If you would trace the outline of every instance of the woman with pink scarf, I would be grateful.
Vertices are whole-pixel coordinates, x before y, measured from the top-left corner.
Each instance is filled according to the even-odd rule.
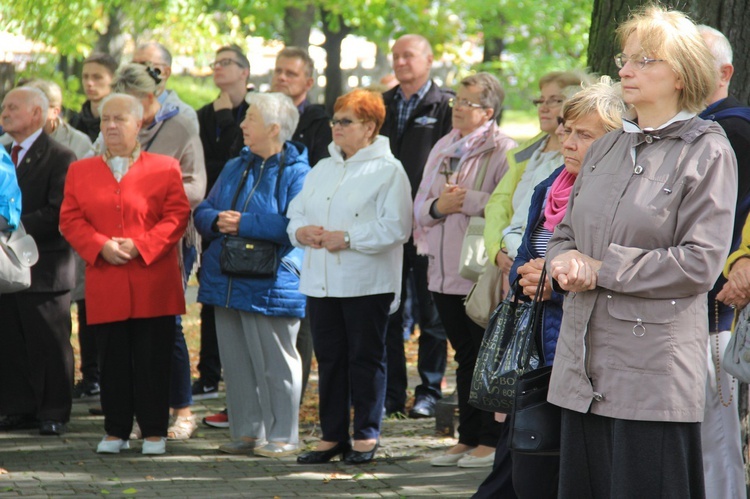
[[[519,286],[525,297],[533,297],[536,291],[544,261],[548,242],[556,226],[564,217],[571,192],[587,151],[593,142],[608,132],[620,127],[626,106],[622,99],[619,84],[613,84],[609,77],[603,76],[600,82],[587,87],[570,98],[563,106],[558,128],[556,132],[562,145],[564,165],[555,170],[550,176],[535,187],[531,201],[526,230],[510,273],[511,283],[520,275]],[[517,497],[541,499],[557,497],[559,466],[559,456],[520,454],[511,452],[512,462],[512,484]],[[544,359],[549,366],[553,361],[561,323],[563,295],[553,291],[547,282],[543,296],[545,303],[543,325]],[[502,477],[508,477],[507,464],[505,472],[497,467],[484,482],[474,498],[497,497],[509,485]],[[508,463],[507,459],[496,459],[496,463]]]
[[[444,454],[432,459],[432,465],[440,466],[482,467],[491,465],[500,425],[493,420],[493,415],[467,405],[471,379],[484,330],[467,317],[462,302],[474,283],[459,276],[459,262],[462,242],[471,216],[483,216],[485,205],[495,187],[507,170],[506,153],[517,144],[498,128],[496,121],[501,109],[504,93],[495,77],[487,73],[479,73],[463,80],[452,103],[452,131],[436,143],[427,161],[423,177],[415,201],[416,228],[414,238],[418,251],[429,256],[428,285],[450,342],[456,352],[455,356],[458,366],[456,373],[459,408],[459,443]],[[475,186],[478,177],[482,185]]]

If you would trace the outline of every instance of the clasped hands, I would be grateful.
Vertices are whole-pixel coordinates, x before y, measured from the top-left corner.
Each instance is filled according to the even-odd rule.
[[[315,249],[319,249],[323,248],[331,252],[339,251],[347,248],[348,246],[345,242],[344,237],[345,231],[329,231],[320,226],[307,225],[298,229],[295,234],[297,240],[302,244]]]
[[[717,295],[716,299],[728,305],[740,309],[745,307],[750,301],[750,258],[739,258],[732,266],[728,276],[728,280]]]
[[[436,201],[435,207],[440,214],[447,215],[461,212],[465,198],[468,190],[455,184],[446,184],[444,189]]]
[[[593,258],[583,254],[576,250],[571,250],[557,256],[551,260],[550,265],[551,275],[562,289],[569,292],[578,292],[592,290],[597,286],[598,275],[602,262]]]
[[[113,265],[122,265],[141,255],[131,238],[113,237],[105,243],[100,252],[100,253],[104,260]]]

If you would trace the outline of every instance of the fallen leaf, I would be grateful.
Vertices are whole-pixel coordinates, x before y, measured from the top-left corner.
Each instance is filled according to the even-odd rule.
[[[132,495],[137,493],[137,489],[133,488],[129,488],[122,491],[123,494]]]
[[[102,495],[109,495],[110,493],[110,491],[106,489],[101,489],[100,492]]]

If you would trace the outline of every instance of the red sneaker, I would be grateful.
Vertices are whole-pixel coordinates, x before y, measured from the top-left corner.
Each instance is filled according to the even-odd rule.
[[[206,417],[202,420],[204,424],[211,427],[220,428],[229,428],[229,422],[228,411],[226,408],[220,412]]]

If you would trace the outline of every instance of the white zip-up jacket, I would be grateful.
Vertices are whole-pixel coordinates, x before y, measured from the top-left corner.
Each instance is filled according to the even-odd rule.
[[[330,158],[322,159],[308,175],[302,190],[292,202],[288,210],[289,221],[287,232],[293,245],[306,249],[300,281],[300,292],[310,297],[353,297],[387,293],[400,294],[401,285],[403,244],[408,240],[412,230],[412,204],[410,183],[402,165],[391,153],[388,137],[378,136],[372,144],[360,150],[350,158],[344,160],[340,148],[333,143],[329,145]],[[303,246],[296,238],[297,229],[309,225],[321,226],[328,231],[347,231],[350,238],[350,248],[335,252]]]

